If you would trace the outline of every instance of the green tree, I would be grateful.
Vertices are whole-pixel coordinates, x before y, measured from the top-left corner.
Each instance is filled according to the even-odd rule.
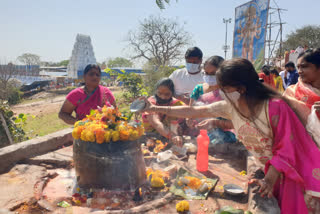
[[[0,113],[4,118],[7,127],[9,131],[12,138],[13,142],[17,143],[28,139],[23,129],[23,125],[24,125],[27,119],[27,115],[25,114],[19,114],[18,117],[14,117],[13,113],[10,108],[10,107],[6,101],[0,100]],[[4,125],[3,124],[1,120],[0,127],[0,148],[6,146],[10,144],[9,139],[7,136]]]
[[[58,66],[67,66],[69,64],[69,60],[62,60],[64,61],[60,61],[58,64]]]
[[[134,54],[130,57],[133,59],[144,59],[148,61],[152,60],[155,65],[160,66],[166,66],[178,62],[182,57],[185,51],[187,45],[190,45],[191,41],[191,35],[184,30],[184,26],[180,25],[178,21],[171,19],[164,18],[159,16],[151,16],[141,21],[136,31],[130,31],[128,34],[128,39],[127,39],[129,51]]]
[[[133,67],[133,63],[129,60],[125,58],[119,57],[115,57],[117,58],[111,58],[107,60],[106,65],[106,66],[110,68],[119,67],[129,67],[129,68]]]
[[[118,75],[117,80],[123,82],[123,86],[125,89],[129,94],[127,97],[130,98],[135,98],[139,96],[144,96],[148,95],[146,88],[143,83],[143,81],[140,75],[133,73],[124,73]]]
[[[160,78],[168,77],[172,74],[174,70],[178,69],[177,67],[167,66],[161,66],[159,67],[153,64],[152,61],[147,63],[143,66],[143,70],[146,74],[144,78],[145,85],[147,90],[148,94],[153,94],[155,91],[155,86],[158,80],[162,79]],[[182,66],[178,68],[182,68],[184,66]]]
[[[40,65],[40,56],[39,56],[35,54],[27,53],[26,53],[22,54],[23,55],[17,57],[17,60],[25,65]]]
[[[13,98],[15,100],[18,102],[20,101],[20,96],[17,96],[18,92],[19,92],[18,88],[21,86],[21,82],[19,83],[18,84],[19,81],[15,79],[14,80],[14,76],[18,74],[18,70],[17,70],[16,66],[11,63],[10,63],[6,65],[0,65],[0,100],[8,100],[11,96],[11,100],[10,98],[11,102]],[[16,102],[12,102],[14,103],[9,103],[12,104],[16,104]]]
[[[311,48],[316,48],[320,47],[320,26],[316,25],[308,25],[301,28],[300,28],[295,31],[288,34],[286,39],[284,43],[283,44],[283,51],[287,51],[294,50],[299,46]],[[278,49],[278,53],[279,55],[279,51]]]

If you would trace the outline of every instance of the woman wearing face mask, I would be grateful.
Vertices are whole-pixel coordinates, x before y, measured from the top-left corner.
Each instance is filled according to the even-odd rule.
[[[195,103],[193,102],[199,101],[203,103],[208,104],[221,100],[219,93],[218,87],[215,75],[219,67],[224,60],[222,57],[218,56],[213,56],[206,60],[206,61],[204,65],[204,71],[205,75],[203,77],[204,83],[200,84],[197,85],[193,90],[190,97],[191,99],[189,105],[191,106]]]
[[[277,92],[260,82],[259,77],[250,61],[239,58],[225,61],[221,66],[216,75],[218,84],[221,89],[221,96],[226,100],[203,106],[160,107],[148,103],[144,111],[155,112],[182,117],[196,118],[207,117],[222,117],[232,120],[238,139],[241,140],[245,147],[250,151],[265,170],[265,178],[260,180],[255,179],[250,182],[257,182],[261,187],[260,190],[262,196],[272,197],[272,194],[277,198],[282,214],[302,213],[320,213],[320,152],[316,145],[284,97]]]
[[[83,74],[85,84],[84,87],[77,88],[73,90],[67,95],[66,99],[61,108],[59,114],[59,118],[68,124],[73,125],[77,121],[82,119],[89,115],[91,109],[97,109],[99,105],[101,107],[105,105],[110,106],[116,107],[115,99],[111,91],[106,87],[99,85],[101,78],[101,70],[99,66],[94,64],[88,64],[84,70],[84,76]],[[76,114],[76,117],[71,116],[74,110]]]
[[[161,135],[166,138],[170,140],[175,144],[182,147],[182,137],[174,133],[170,129],[170,122],[178,118],[170,117],[160,113],[158,114],[145,113],[141,115],[143,120],[146,132],[150,132],[157,131]],[[163,78],[157,82],[156,87],[156,92],[154,96],[148,98],[148,102],[152,103],[153,105],[162,106],[178,106],[185,105],[183,102],[173,97],[175,92],[174,85],[172,80],[168,78]],[[178,123],[182,124],[184,120],[179,118]]]
[[[191,94],[191,98],[189,106],[196,105],[210,104],[222,100],[221,96],[220,96],[217,83],[215,74],[220,66],[224,60],[221,56],[213,56],[206,60],[204,67],[204,83],[196,86]],[[219,118],[215,118],[213,119],[209,119],[204,122],[200,122],[199,128],[204,128],[208,130],[211,129],[209,136],[212,136],[211,139],[212,140],[227,142],[234,142],[236,141],[235,137],[233,133],[228,131],[222,131],[225,129],[233,129],[232,121]],[[197,121],[192,119],[187,119],[187,123],[189,127],[194,127],[197,123]],[[210,124],[209,126],[205,127],[201,124]]]
[[[315,109],[317,116],[314,120],[320,120],[320,49],[316,49],[314,50],[310,50],[303,53],[299,56],[297,64],[299,77],[297,84],[289,86],[286,90],[284,94],[290,101],[291,104],[299,115],[302,120],[303,124],[306,125],[307,129],[319,146],[320,146],[319,131],[320,127],[312,127],[312,124],[308,124],[311,120],[310,115],[312,107]]]

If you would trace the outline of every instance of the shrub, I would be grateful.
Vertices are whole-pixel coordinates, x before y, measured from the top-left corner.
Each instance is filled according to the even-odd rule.
[[[21,102],[21,98],[22,92],[17,88],[11,88],[11,89],[8,94],[8,102],[10,105],[14,105],[19,103]]]

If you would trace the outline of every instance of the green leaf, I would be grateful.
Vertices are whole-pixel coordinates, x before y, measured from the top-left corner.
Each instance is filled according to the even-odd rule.
[[[27,120],[27,116],[25,115],[21,118],[23,123]]]
[[[22,119],[20,118],[18,118],[13,121],[16,123],[21,123]]]
[[[95,114],[95,110],[91,109],[90,111],[90,115],[94,115]]]
[[[17,117],[22,119],[25,115],[26,114],[21,113],[18,115],[19,116]]]
[[[13,115],[13,111],[8,111],[7,114],[8,117],[12,117]]]

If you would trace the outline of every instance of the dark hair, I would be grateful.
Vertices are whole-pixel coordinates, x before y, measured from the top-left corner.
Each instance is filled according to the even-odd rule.
[[[279,74],[277,70],[278,69],[273,69],[269,72],[271,72],[271,74],[276,74],[274,75],[279,76]]]
[[[226,86],[230,86],[238,88],[244,88],[245,90],[244,94],[248,106],[250,106],[250,113],[251,115],[249,119],[253,121],[256,117],[256,108],[259,104],[268,99],[274,97],[282,98],[282,96],[276,91],[269,87],[265,85],[260,81],[259,82],[259,77],[254,67],[250,61],[246,59],[240,58],[237,58],[225,61],[224,61],[220,67],[219,71],[216,73],[219,86],[225,87]],[[232,103],[238,112],[240,114],[245,117],[239,110],[234,103]]]
[[[277,98],[281,99],[286,102],[289,107],[295,112],[300,121],[302,121],[298,114],[296,113],[294,108],[292,108],[287,98],[282,95],[272,88],[259,81],[259,77],[254,67],[251,62],[246,59],[240,58],[236,58],[230,60],[224,61],[216,75],[217,77],[218,85],[223,87],[226,86],[230,86],[238,88],[244,88],[246,89],[244,93],[247,105],[249,106],[250,112],[250,117],[248,118],[241,113],[235,104],[231,101],[232,104],[240,115],[250,120],[258,127],[255,122],[256,117],[257,113],[255,108],[264,101],[273,98]]]
[[[270,66],[268,65],[263,65],[261,69],[262,71],[265,75],[269,75],[270,73]]]
[[[224,58],[220,56],[212,56],[206,60],[204,65],[209,64],[210,64],[218,68],[219,68],[222,63],[224,60]]]
[[[156,84],[155,88],[156,90],[161,86],[166,86],[172,93],[173,96],[175,94],[175,90],[173,81],[169,78],[163,78],[159,80]]]
[[[295,69],[295,64],[291,61],[289,61],[289,62],[285,64],[285,68],[291,67]]]
[[[309,63],[314,64],[318,69],[320,66],[320,48],[319,48],[312,50],[310,49],[300,54],[298,58],[303,57],[304,60]]]
[[[197,47],[193,47],[189,48],[186,52],[185,57],[185,59],[192,57],[199,57],[197,58],[202,59],[203,55],[202,51]]]
[[[98,65],[94,64],[89,64],[85,67],[84,71],[84,75],[85,75],[92,69],[97,69],[101,75],[101,69]]]

